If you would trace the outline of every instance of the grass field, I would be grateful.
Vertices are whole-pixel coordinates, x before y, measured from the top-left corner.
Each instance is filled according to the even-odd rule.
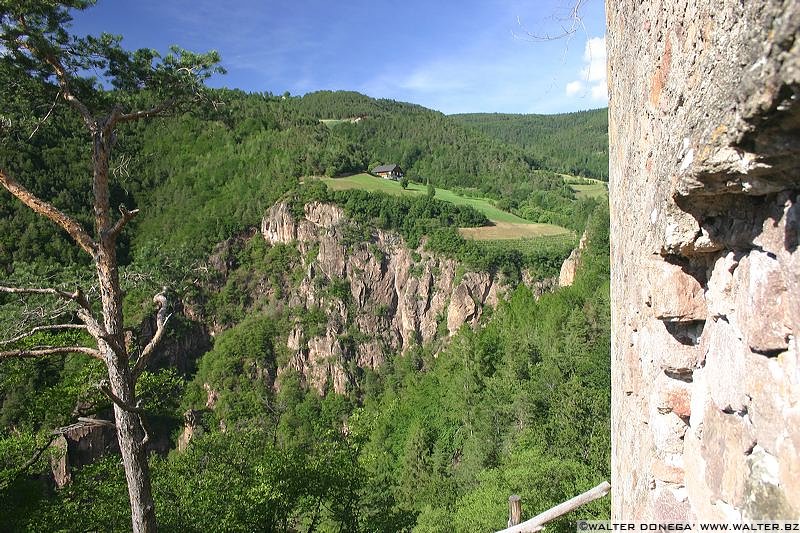
[[[608,195],[607,183],[596,179],[573,176],[566,174],[561,174],[565,183],[569,185],[573,190],[578,198],[596,198]]]
[[[575,192],[578,198],[586,197],[591,198],[596,198],[606,196],[608,192],[606,185],[602,182],[591,184],[570,184],[570,186]]]
[[[480,240],[496,240],[519,239],[557,235],[571,235],[570,230],[554,225],[533,223],[496,207],[488,200],[484,199],[460,196],[448,189],[436,188],[435,198],[458,205],[469,205],[484,214],[495,225],[475,228],[463,228],[459,230],[465,238]],[[358,189],[395,195],[426,195],[426,186],[409,182],[408,188],[403,190],[399,182],[375,177],[368,174],[363,173],[351,176],[335,178],[320,178],[332,190]]]
[[[507,240],[524,239],[554,236],[571,235],[571,232],[562,227],[549,224],[529,223],[518,223],[494,222],[494,226],[488,226],[472,228],[459,228],[459,232],[463,237],[475,240]]]
[[[488,240],[481,243],[484,248],[488,250],[493,250],[516,249],[520,251],[524,254],[541,254],[547,251],[556,252],[556,255],[568,255],[576,243],[574,234],[562,234],[558,235],[540,236],[533,238],[507,239],[495,240]]]

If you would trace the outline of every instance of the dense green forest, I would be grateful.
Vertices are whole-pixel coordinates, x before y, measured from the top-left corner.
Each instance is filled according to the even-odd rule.
[[[608,181],[608,116],[607,109],[593,110],[554,115],[523,115],[486,113],[450,115],[454,120],[474,128],[490,137],[519,148],[538,166],[555,172],[599,179]]]
[[[281,348],[274,340],[285,334],[289,321],[279,314],[252,316],[218,336],[211,351],[204,355],[195,374],[182,377],[167,369],[154,373],[142,393],[156,418],[167,427],[178,427],[179,415],[187,406],[202,410],[202,428],[188,450],[152,458],[159,521],[165,530],[302,531],[316,528],[322,531],[481,531],[497,529],[505,522],[507,495],[523,494],[528,515],[556,504],[608,477],[610,378],[608,368],[609,331],[607,210],[598,209],[589,221],[589,244],[575,285],[537,299],[522,284],[477,332],[465,327],[442,349],[424,345],[388,361],[379,373],[365,372],[360,389],[344,396],[303,390],[298,376],[286,375],[278,392],[252,376],[281,362]],[[69,487],[50,494],[36,477],[9,477],[13,466],[25,458],[36,437],[26,429],[69,420],[70,398],[90,399],[80,385],[96,369],[74,355],[30,365],[14,364],[3,373],[5,427],[14,427],[20,435],[3,439],[5,476],[2,488],[4,523],[21,530],[97,529],[113,531],[126,529],[126,496],[121,468],[112,456],[82,469]],[[38,388],[32,405],[11,401],[10,388],[28,383]],[[608,516],[603,501],[575,513],[582,518]],[[220,394],[214,410],[204,409],[206,383]],[[572,531],[568,516],[552,527],[560,531]]]
[[[355,93],[314,93],[301,98],[286,98],[221,89],[213,95],[220,105],[163,121],[137,123],[121,131],[113,170],[118,179],[114,185],[112,203],[141,208],[145,216],[134,221],[133,242],[125,244],[122,257],[159,255],[199,260],[209,253],[215,243],[256,224],[267,207],[296,186],[301,176],[366,170],[371,162],[399,161],[415,179],[428,179],[442,186],[478,190],[499,200],[498,204],[531,221],[553,223],[579,230],[595,203],[575,200],[574,192],[556,174],[537,170],[515,149],[461,126],[442,114],[413,105],[377,100]],[[92,195],[80,185],[89,171],[87,140],[79,136],[78,119],[61,106],[56,108],[46,128],[41,128],[32,139],[11,136],[0,148],[0,155],[11,173],[24,177],[33,192],[51,200],[83,222],[89,222],[88,206]],[[0,267],[10,272],[14,261],[30,261],[42,251],[61,262],[79,261],[77,251],[69,245],[66,237],[6,194],[0,198]],[[327,104],[343,115],[374,108],[372,116],[358,123],[326,127],[317,120],[321,110],[328,111]],[[46,99],[40,86],[25,80],[8,84],[13,90],[3,96],[9,100]],[[0,70],[6,80],[13,74]]]
[[[135,390],[152,438],[150,462],[158,523],[164,531],[489,531],[505,525],[507,496],[522,494],[527,517],[580,493],[610,476],[608,210],[604,200],[578,199],[555,172],[562,172],[555,146],[594,146],[604,143],[596,112],[555,119],[539,142],[508,139],[423,107],[346,92],[322,92],[296,97],[218,89],[199,105],[164,118],[125,124],[118,131],[111,167],[111,204],[142,210],[125,228],[118,243],[127,343],[138,348],[154,327],[154,294],[161,290],[171,300],[166,350],[142,373]],[[299,215],[307,201],[338,203],[352,222],[345,244],[372,243],[377,230],[395,231],[410,248],[457,259],[461,267],[497,274],[508,286],[507,298],[483,313],[481,323],[392,354],[377,368],[349,368],[356,384],[341,394],[308,388],[302,373],[288,365],[287,338],[297,323],[310,335],[324,328],[328,318],[320,307],[302,307],[294,296],[305,273],[297,247],[267,244],[258,231],[263,214],[280,199]],[[74,472],[65,488],[54,487],[50,464],[60,459],[54,431],[89,415],[112,420],[112,401],[98,390],[105,371],[103,362],[72,353],[33,359],[0,357],[0,525],[10,531],[129,531],[131,517],[123,468],[113,450]],[[61,89],[8,54],[0,54],[0,167],[87,228],[92,227],[91,139],[82,132],[80,118],[57,98]],[[528,220],[557,223],[589,237],[574,285],[537,296],[521,281],[526,274],[535,282],[555,275],[567,250],[561,245],[526,252],[464,240],[454,228],[486,224],[482,213],[428,196],[410,199],[353,191],[332,192],[305,176],[356,172],[387,161],[401,164],[413,179],[483,194]],[[70,293],[80,286],[94,305],[98,291],[87,258],[63,232],[1,190],[0,195],[0,285],[57,287]],[[53,318],[79,325],[75,311],[41,293],[23,301],[17,294],[0,292],[0,350],[92,343],[83,329],[24,331]],[[86,79],[74,91],[89,103],[121,102],[147,108],[155,95],[124,85],[102,88]],[[608,503],[600,500],[553,525],[557,531],[572,531],[571,518],[608,517]],[[328,296],[352,304],[347,284],[331,278],[323,288]],[[594,177],[597,161],[579,158],[568,162],[569,172]],[[177,445],[190,414],[195,434],[184,450]],[[351,348],[363,338],[351,323],[342,339]],[[320,119],[362,118],[327,126]]]

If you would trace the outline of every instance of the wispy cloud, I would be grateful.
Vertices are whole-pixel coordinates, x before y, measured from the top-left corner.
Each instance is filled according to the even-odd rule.
[[[102,2],[88,14],[75,17],[77,26],[88,34],[109,31],[125,35],[129,47],[147,46],[162,50],[174,42],[193,50],[217,49],[229,74],[210,80],[213,86],[227,85],[247,90],[301,93],[321,89],[355,89],[373,96],[415,102],[447,113],[475,111],[530,112],[563,112],[603,101],[605,92],[605,54],[603,37],[588,40],[585,51],[573,41],[531,42],[513,37],[518,17],[533,19],[531,30],[538,30],[559,17],[564,0],[543,0],[533,7],[529,0],[463,0],[456,2],[357,0],[335,3],[318,0],[272,1],[236,0],[235,7],[215,0],[138,0],[134,2]],[[585,28],[588,35],[604,35],[603,1],[586,3]],[[386,36],[377,21],[391,21],[392,36]]]
[[[580,72],[580,79],[572,81],[566,84],[565,89],[567,96],[577,96],[584,97],[588,94],[591,100],[600,103],[607,103],[608,99],[607,89],[606,50],[606,36],[587,39],[583,56],[583,67]]]

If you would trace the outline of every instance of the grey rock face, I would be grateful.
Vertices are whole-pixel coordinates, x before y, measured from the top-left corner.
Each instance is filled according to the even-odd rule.
[[[435,256],[421,249],[411,251],[397,234],[377,230],[370,241],[346,245],[345,235],[349,222],[340,207],[315,202],[305,205],[303,218],[295,219],[286,204],[280,203],[271,208],[262,220],[262,235],[271,244],[293,244],[304,254],[316,246],[318,253],[304,264],[306,274],[300,283],[296,300],[306,308],[319,307],[329,315],[324,334],[307,337],[300,324],[295,326],[287,341],[287,346],[292,353],[289,364],[277,372],[280,376],[288,367],[298,371],[310,385],[322,393],[329,389],[341,394],[354,384],[353,366],[375,369],[383,363],[388,350],[403,351],[420,342],[428,342],[440,335],[452,335],[464,324],[476,326],[486,305],[496,306],[502,291],[496,278],[485,273],[465,272],[458,280],[456,261]],[[347,298],[332,296],[327,288],[333,283],[346,285],[349,293]],[[351,323],[359,334],[354,341],[347,325]]]

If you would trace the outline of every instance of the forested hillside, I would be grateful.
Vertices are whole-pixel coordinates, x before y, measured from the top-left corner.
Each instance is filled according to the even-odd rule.
[[[195,260],[205,256],[216,243],[255,224],[268,206],[296,185],[301,176],[361,171],[378,162],[399,162],[413,178],[455,188],[473,188],[499,200],[500,205],[529,220],[580,229],[591,206],[579,201],[558,175],[538,170],[519,151],[461,126],[448,117],[415,105],[372,99],[354,92],[316,93],[298,99],[221,90],[213,96],[220,105],[163,121],[135,124],[121,132],[113,168],[118,179],[114,184],[112,203],[142,208],[143,216],[133,222],[132,249],[124,248],[123,257],[137,254],[183,255]],[[77,119],[66,110],[58,107],[46,126],[30,139],[14,137],[0,147],[11,173],[31,176],[30,188],[87,223],[90,194],[79,186],[89,171],[85,140],[78,136]],[[0,266],[9,271],[14,260],[28,261],[43,254],[67,262],[78,259],[76,252],[52,226],[7,195],[0,197],[3,231],[0,240]],[[319,122],[320,114],[329,112],[337,116],[350,116],[363,112],[369,117],[356,124],[340,124],[330,129]],[[42,88],[13,83],[7,98],[27,99]]]
[[[135,385],[135,407],[104,392],[105,362],[73,352],[33,358],[31,348],[108,342],[80,320],[98,309],[100,289],[89,258],[64,233],[3,190],[0,196],[0,286],[54,287],[22,300],[14,291],[0,291],[0,525],[11,531],[128,530],[132,516],[111,422],[120,403],[143,418],[158,522],[164,531],[490,531],[505,525],[507,495],[521,493],[529,516],[589,488],[609,476],[608,259],[608,211],[604,199],[578,199],[532,147],[514,146],[423,107],[346,92],[322,92],[299,97],[211,89],[194,107],[159,119],[120,124],[110,165],[110,203],[124,218],[137,208],[140,214],[120,227],[117,249],[125,334],[118,341],[134,357],[142,356],[168,316],[164,338]],[[29,75],[10,55],[0,53],[0,168],[88,229],[93,227],[92,142],[74,111],[58,100],[63,88]],[[559,224],[588,237],[574,285],[550,291],[567,250],[562,245],[521,252],[462,239],[455,227],[485,225],[486,217],[471,207],[453,205],[430,195],[408,198],[327,189],[309,176],[355,172],[387,161],[401,164],[414,179],[482,195],[523,218]],[[121,101],[143,109],[154,104],[152,93],[102,89],[87,81],[75,90],[90,104]],[[269,241],[266,215],[278,201],[289,234]],[[441,309],[422,327],[406,309],[430,311],[435,296]],[[581,510],[581,518],[609,516],[605,502]],[[309,363],[312,343],[327,373],[316,377]],[[581,144],[576,125],[562,142]],[[55,331],[44,325],[55,318],[66,326]],[[325,124],[320,120],[354,118],[360,121]],[[572,173],[592,175],[592,162]],[[553,529],[572,531],[567,517]],[[377,349],[362,357],[367,342]],[[334,383],[334,370],[348,379]],[[403,300],[394,291],[405,282]]]
[[[560,178],[552,173],[542,171],[520,151],[463,126],[445,115],[414,105],[380,100],[376,101],[351,92],[317,92],[296,100],[295,105],[301,109],[307,107],[319,119],[364,116],[363,120],[354,123],[344,122],[331,127],[334,137],[344,144],[350,143],[363,147],[369,152],[372,163],[390,162],[399,164],[412,179],[447,187],[472,187],[497,198],[524,200],[532,191],[557,189],[563,186]]]
[[[531,115],[493,114],[487,113],[450,115],[454,120],[474,128],[490,137],[519,148],[539,167],[555,172],[600,179],[608,181],[608,115],[607,108],[587,111],[553,115]]]

